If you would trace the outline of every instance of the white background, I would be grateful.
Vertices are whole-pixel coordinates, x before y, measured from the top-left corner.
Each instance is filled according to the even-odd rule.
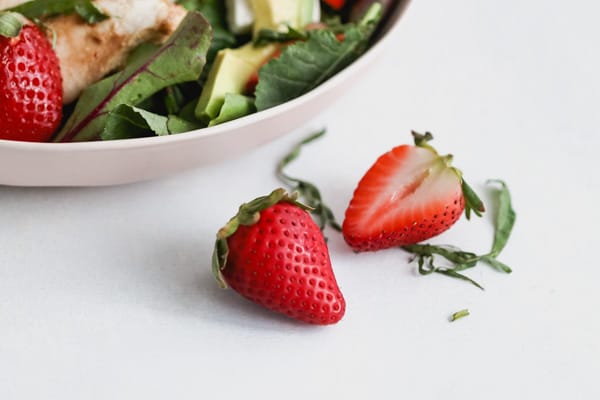
[[[320,398],[507,399],[600,399],[600,346],[598,241],[600,190],[596,155],[600,147],[600,31],[598,3],[591,0],[433,1],[414,1],[380,63],[344,98],[300,129],[241,158],[156,181],[119,187],[84,189],[29,189],[0,187],[0,399],[175,399],[234,398]],[[360,255],[352,253],[336,232],[327,231],[334,269],[348,304],[346,317],[335,327],[304,326],[260,309],[231,292],[218,289],[211,276],[209,262],[215,232],[243,202],[279,186],[272,172],[276,162],[296,141],[324,125],[329,135],[307,148],[289,172],[316,182],[340,220],[357,182],[376,157],[396,145],[410,142],[410,129],[434,132],[437,149],[455,154],[455,163],[479,192],[486,193],[487,178],[504,178],[511,188],[518,217],[513,236],[500,258],[515,270],[507,276],[482,265],[467,273],[486,287],[485,292],[443,276],[419,276],[399,249]],[[487,251],[492,239],[491,215],[469,224],[464,220],[434,241],[477,251]],[[450,324],[447,316],[466,307],[471,316]]]

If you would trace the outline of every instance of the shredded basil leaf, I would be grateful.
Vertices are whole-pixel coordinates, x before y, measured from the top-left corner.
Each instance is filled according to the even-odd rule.
[[[499,184],[500,188],[497,193],[499,203],[497,217],[495,227],[495,233],[494,240],[490,256],[494,258],[497,257],[506,245],[512,231],[516,218],[516,214],[512,206],[511,196],[506,183],[500,180],[489,180],[488,184]]]
[[[500,253],[506,245],[511,233],[517,215],[513,209],[507,185],[503,181],[495,180],[490,183],[501,183],[501,189],[494,192],[498,198],[497,204],[498,208],[497,216],[494,223],[495,233],[491,253],[480,255],[470,252],[466,252],[452,246],[445,245],[415,244],[401,247],[406,251],[415,255],[418,265],[418,272],[422,275],[437,273],[468,282],[483,290],[482,286],[472,279],[459,272],[476,266],[480,261],[489,265],[500,272],[511,273],[511,268],[497,259]],[[436,255],[444,258],[449,262],[450,266],[438,266],[435,262]]]
[[[302,147],[307,144],[322,137],[326,132],[325,128],[322,130],[312,134],[298,143],[278,164],[276,171],[278,178],[285,184],[291,187],[291,190],[298,192],[304,203],[311,207],[311,213],[317,217],[317,223],[322,231],[328,225],[337,231],[341,231],[341,227],[337,221],[331,209],[323,202],[319,189],[312,183],[288,175],[284,172],[284,168],[299,157]]]
[[[452,314],[450,318],[450,322],[453,322],[461,318],[463,318],[470,315],[470,313],[468,309],[463,309]]]

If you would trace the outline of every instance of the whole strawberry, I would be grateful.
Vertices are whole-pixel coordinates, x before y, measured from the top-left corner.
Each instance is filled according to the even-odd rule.
[[[433,138],[428,132],[424,135],[413,132],[415,145],[402,145],[381,156],[362,178],[347,209],[342,229],[345,240],[355,251],[372,251],[381,249],[418,243],[444,232],[457,221],[464,210],[468,219],[472,211],[479,216],[484,210],[483,203],[464,180],[460,171],[451,165],[452,155],[441,156],[427,142]]]
[[[277,189],[267,196],[261,197],[241,206],[238,213],[218,233],[212,260],[214,276],[222,287],[229,286],[244,297],[269,309],[307,323],[323,325],[337,323],[345,314],[345,300],[338,287],[331,265],[328,249],[322,233],[302,204],[298,203],[295,196],[290,196],[282,189]]]
[[[49,41],[37,26],[25,21],[25,25],[18,25],[14,31],[0,30],[0,139],[27,141],[47,141],[57,129],[62,117],[62,81],[58,59]],[[14,13],[0,13],[0,17],[5,21],[23,23],[23,19]]]

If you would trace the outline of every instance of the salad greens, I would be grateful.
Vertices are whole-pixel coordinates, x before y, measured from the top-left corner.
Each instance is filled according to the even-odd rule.
[[[57,136],[56,141],[72,141],[95,140],[100,139],[109,115],[120,104],[137,105],[160,90],[172,85],[198,79],[206,62],[205,55],[210,45],[211,27],[201,13],[191,12],[185,18],[178,29],[165,44],[158,48],[149,44],[139,47],[132,55],[125,69],[89,87],[82,95],[77,104],[73,113]]]
[[[184,0],[177,2],[190,11],[198,11],[204,16],[212,27],[213,35],[211,46],[207,54],[208,66],[213,61],[218,51],[225,48],[230,48],[236,46],[237,40],[234,34],[228,30],[225,18],[225,5],[223,0]]]
[[[299,41],[287,47],[278,59],[274,59],[262,68],[259,73],[259,81],[256,91],[256,104],[259,111],[278,105],[297,97],[313,89],[346,67],[362,54],[366,48],[370,37],[376,25],[381,18],[381,7],[376,3],[363,18],[358,25],[350,24],[338,35],[329,30],[317,30],[309,33],[308,41]]]
[[[91,0],[47,0],[41,1],[37,1],[30,1],[10,9],[10,11],[16,12],[23,15],[32,20],[49,17],[57,15],[75,13],[81,17],[86,22],[91,24],[99,22],[109,17],[103,13],[93,4]]]
[[[208,126],[212,126],[229,121],[239,118],[257,111],[256,108],[254,99],[240,94],[226,93],[224,99],[223,105],[222,105],[218,116],[214,119],[210,121]]]
[[[372,35],[382,18],[382,7],[376,1],[358,22],[349,22],[350,7],[335,13],[325,5],[321,17],[312,28],[293,26],[281,29],[282,21],[274,21],[277,17],[269,14],[270,22],[266,27],[254,26],[255,38],[250,34],[234,34],[228,25],[226,3],[220,0],[178,0],[179,4],[188,10],[187,15],[171,38],[161,46],[145,44],[134,50],[124,68],[87,88],[74,106],[65,108],[65,122],[53,140],[57,142],[108,140],[169,135],[223,123],[284,103],[313,89],[349,65],[367,49]],[[103,14],[88,0],[33,0],[14,9],[31,18],[42,18],[63,13],[77,13],[90,24],[112,17]],[[208,118],[199,118],[207,113],[200,107],[204,89],[216,93],[216,99],[211,96],[209,104],[214,108]],[[234,52],[223,71],[219,70],[225,63],[214,61],[222,50]],[[228,75],[224,81],[230,82],[228,87],[215,88],[215,75]],[[245,60],[242,55],[254,54],[261,59]],[[248,52],[248,46],[267,50]],[[235,76],[236,69],[246,69],[243,74]],[[265,15],[255,16],[255,21],[266,19]],[[232,87],[231,79],[241,81]],[[246,79],[246,74],[253,71],[254,75]]]
[[[121,104],[111,111],[101,134],[101,139],[105,140],[126,139],[147,136],[147,131],[152,131],[158,136],[162,136],[184,132],[196,129],[200,127],[200,125],[174,115],[164,116],[144,110],[140,108],[124,104]]]

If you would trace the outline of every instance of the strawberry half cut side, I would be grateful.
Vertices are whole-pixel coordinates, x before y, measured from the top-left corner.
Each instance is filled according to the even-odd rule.
[[[266,308],[304,322],[321,325],[337,323],[344,316],[346,303],[334,276],[327,246],[321,231],[307,211],[307,207],[297,201],[297,194],[289,195],[282,189],[277,189],[267,196],[261,197],[241,206],[238,213],[218,232],[212,259],[213,274],[221,287],[230,287],[244,297]]]
[[[468,218],[472,210],[479,217],[484,210],[483,203],[464,180],[460,171],[451,165],[452,155],[441,156],[428,143],[433,137],[429,132],[423,135],[413,132],[416,145],[402,145],[394,148],[380,157],[361,179],[346,212],[342,229],[345,241],[356,251],[373,251],[381,249],[418,243],[444,232],[457,221],[464,210]]]

